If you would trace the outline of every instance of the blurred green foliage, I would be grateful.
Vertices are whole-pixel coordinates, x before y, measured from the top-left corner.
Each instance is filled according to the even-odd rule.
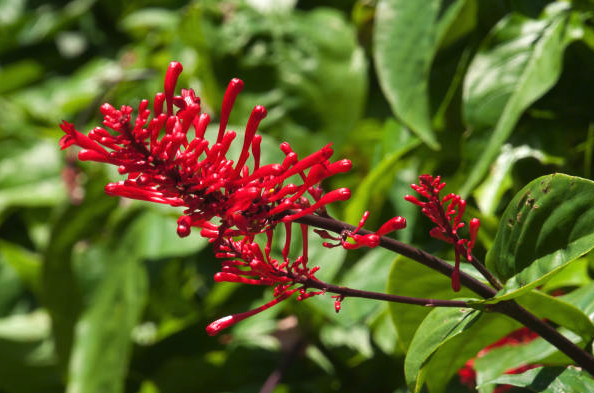
[[[500,216],[513,196],[535,177],[557,171],[592,179],[594,143],[594,38],[592,1],[498,0],[350,0],[321,2],[309,0],[200,0],[196,2],[151,0],[59,0],[54,2],[7,0],[0,2],[0,312],[0,393],[57,392],[111,393],[257,392],[270,374],[286,361],[289,365],[275,392],[405,392],[404,357],[428,309],[348,298],[337,315],[329,295],[302,302],[291,301],[245,321],[217,338],[208,337],[203,329],[212,320],[262,304],[273,295],[265,289],[212,282],[218,266],[206,242],[195,235],[182,240],[175,233],[178,209],[107,197],[102,186],[120,177],[110,168],[76,161],[72,152],[59,152],[60,120],[72,121],[82,131],[98,124],[100,103],[135,105],[160,91],[168,62],[178,60],[185,66],[179,85],[193,87],[216,122],[226,83],[235,76],[244,80],[245,86],[232,114],[231,127],[241,131],[254,104],[266,105],[269,115],[262,124],[264,162],[280,158],[278,143],[288,141],[301,156],[333,142],[336,156],[353,160],[353,171],[330,181],[353,189],[351,201],[334,207],[333,214],[355,224],[364,210],[371,210],[370,229],[396,214],[406,216],[409,226],[396,236],[450,260],[453,251],[426,235],[431,224],[402,199],[419,173],[441,174],[448,183],[447,192],[463,192],[472,214],[483,221],[476,252],[482,260],[494,241]],[[312,234],[310,260],[322,267],[320,278],[356,288],[425,297],[454,298],[448,280],[410,261],[381,250],[349,252],[325,249]],[[501,316],[480,320],[480,333],[470,338],[462,329],[431,358],[426,377],[430,391],[467,392],[455,376],[456,370],[482,348],[518,326]],[[483,393],[493,391],[488,382],[524,361],[564,365],[569,362],[544,341],[535,341],[531,347],[494,352],[475,364]],[[592,259],[586,255],[544,286],[543,292],[565,290],[567,306],[559,322],[569,321],[577,310],[592,319]]]

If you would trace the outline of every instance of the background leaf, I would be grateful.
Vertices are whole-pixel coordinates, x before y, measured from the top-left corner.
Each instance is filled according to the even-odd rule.
[[[374,57],[381,86],[395,115],[399,118],[429,146],[434,150],[440,147],[433,130],[431,119],[431,106],[429,98],[429,74],[432,63],[441,41],[450,26],[464,7],[466,0],[458,0],[445,5],[439,0],[432,0],[421,3],[402,0],[384,0],[378,2],[374,32]]]
[[[540,367],[515,375],[504,375],[485,383],[492,383],[509,384],[515,386],[524,387],[533,392],[542,393],[564,392],[571,393],[584,392],[594,389],[594,380],[584,371],[571,367],[566,368],[562,367]]]
[[[489,129],[490,135],[470,173],[461,191],[466,196],[480,181],[499,152],[501,147],[512,132],[516,123],[525,109],[550,89],[559,78],[562,68],[563,54],[567,46],[575,37],[571,24],[572,20],[567,7],[560,3],[555,3],[550,6],[540,19],[533,20],[520,15],[512,15],[500,22],[485,40],[469,67],[464,84],[464,114],[469,125],[478,132],[482,129]]]

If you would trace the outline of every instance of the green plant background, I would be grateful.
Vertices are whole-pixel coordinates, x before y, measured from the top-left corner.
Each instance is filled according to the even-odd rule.
[[[500,217],[513,196],[532,180],[555,171],[592,179],[594,142],[594,2],[527,0],[335,0],[323,2],[309,0],[135,1],[91,0],[53,1],[4,0],[0,10],[0,393],[85,392],[110,393],[257,392],[270,374],[286,360],[289,365],[275,392],[406,392],[404,357],[428,309],[348,298],[337,315],[329,295],[300,302],[292,300],[245,321],[216,338],[205,335],[205,326],[215,319],[260,305],[272,296],[268,289],[212,282],[218,265],[205,241],[194,235],[182,240],[175,233],[178,209],[107,197],[102,190],[106,182],[120,179],[116,171],[98,164],[77,162],[72,151],[59,152],[60,122],[67,119],[84,132],[101,122],[98,109],[102,102],[135,105],[161,90],[165,69],[172,59],[185,67],[178,86],[194,88],[216,124],[226,83],[235,76],[246,82],[232,114],[230,128],[242,131],[253,105],[266,105],[269,114],[261,127],[264,161],[271,162],[280,158],[279,143],[286,140],[302,156],[332,142],[338,158],[351,158],[354,170],[332,180],[328,187],[350,187],[352,200],[333,207],[333,215],[355,224],[365,209],[371,210],[369,229],[395,215],[406,216],[409,226],[395,236],[447,259],[454,258],[449,247],[428,237],[430,223],[402,199],[419,173],[441,174],[448,184],[445,192],[462,192],[469,202],[468,212],[482,221],[476,253],[483,261],[495,238]],[[312,235],[310,261],[321,266],[320,278],[356,288],[427,297],[454,298],[447,280],[421,266],[382,250],[348,252],[324,249]],[[429,391],[466,392],[454,372],[479,350],[519,326],[503,318],[490,317],[477,335],[455,337],[443,345],[424,370]],[[539,293],[565,292],[560,320],[572,321],[576,308],[592,320],[592,258],[586,254],[545,284]],[[475,363],[479,382],[490,381],[524,361],[563,365],[569,361],[538,339],[529,347],[490,354],[491,359]],[[492,392],[493,385],[483,385],[481,392]]]

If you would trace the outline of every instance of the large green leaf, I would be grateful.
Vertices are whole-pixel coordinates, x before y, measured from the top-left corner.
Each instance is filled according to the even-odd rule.
[[[503,289],[497,296],[497,301],[516,297],[545,281],[572,261],[594,248],[594,208],[592,202],[594,194],[594,182],[584,179],[561,174],[555,174],[536,179],[523,188],[512,200],[502,216],[494,244],[487,254],[486,263],[487,267],[502,280],[507,280]]]
[[[471,327],[481,317],[482,312],[471,309],[445,308],[437,308],[430,312],[424,320],[417,331],[412,341],[405,360],[405,375],[408,386],[415,393],[420,391],[424,382],[424,378],[423,368],[434,353],[447,342]]]
[[[456,0],[444,5],[442,0],[413,1],[403,0],[381,0],[377,4],[374,34],[374,56],[380,84],[395,114],[429,146],[434,149],[438,149],[439,145],[432,129],[431,108],[429,97],[429,76],[432,63],[442,39],[465,6],[466,0]]]
[[[510,135],[523,112],[554,85],[560,76],[563,64],[563,54],[566,47],[576,36],[576,30],[569,10],[569,4],[557,2],[547,8],[541,18],[534,20],[518,14],[512,14],[499,22],[486,38],[469,68],[464,85],[463,99],[465,116],[469,126],[477,132],[489,130],[490,135],[470,173],[462,189],[462,195],[468,195],[481,180],[488,170],[489,166],[499,153],[501,147]]]
[[[352,288],[373,291],[382,292],[385,285],[386,275],[390,268],[390,262],[393,258],[393,253],[384,249],[377,248],[368,252],[347,270],[341,269],[344,273],[339,279],[326,275],[330,280],[320,277],[325,281]],[[364,326],[367,319],[375,315],[382,306],[382,304],[369,299],[357,298],[348,298],[343,301],[340,313],[336,313],[334,307],[334,300],[328,295],[315,297],[307,301],[308,305],[327,317],[334,324],[339,325],[343,328],[349,328],[358,325]],[[335,249],[329,250],[320,246],[321,250],[317,252],[318,261],[326,259],[332,274],[333,264],[340,265],[347,254],[342,250],[334,254]],[[322,262],[320,273],[324,272],[325,266]],[[320,242],[319,236],[314,242]],[[317,259],[311,258],[312,263]]]
[[[549,293],[554,290],[569,287],[581,287],[585,286],[593,281],[588,272],[589,257],[587,256],[573,262],[549,280],[543,285],[542,290]]]
[[[41,256],[13,243],[5,241],[0,239],[0,264],[6,263],[16,274],[16,281],[20,281],[32,290],[37,293],[39,292],[40,288],[41,260]]]
[[[177,218],[174,216],[169,216],[149,210],[140,214],[127,229],[128,234],[134,237],[135,241],[134,248],[140,257],[151,259],[156,259],[168,257],[189,255],[202,249],[208,245],[207,240],[200,236],[200,229],[193,230],[187,238],[180,238],[177,234]]]
[[[572,364],[573,361],[560,353],[558,349],[548,342],[540,337],[539,337],[528,343],[512,345],[506,345],[489,350],[487,353],[474,360],[473,367],[477,373],[476,381],[481,393],[491,393],[495,386],[484,382],[490,381],[510,370],[530,364],[544,363],[550,365],[563,365]],[[579,342],[578,336],[570,336],[572,342]]]
[[[529,370],[521,374],[511,375],[503,375],[482,384],[507,384],[520,387],[524,387],[533,392],[540,393],[581,393],[594,391],[594,379],[585,371],[569,366],[571,367],[541,367]]]
[[[117,231],[111,242],[113,252],[109,261],[101,261],[105,266],[91,300],[86,307],[76,325],[76,334],[71,355],[69,392],[122,392],[132,348],[131,331],[138,323],[148,295],[148,279],[146,270],[142,263],[143,258],[163,258],[169,256],[182,256],[197,251],[206,244],[197,237],[181,239],[175,234],[175,219],[152,212],[146,212],[136,217]]]
[[[442,345],[439,349],[423,367],[431,376],[426,382],[431,392],[440,392],[447,386],[448,382],[457,371],[469,359],[476,355],[479,350],[492,343],[509,332],[519,327],[518,323],[499,314],[490,313],[482,316],[480,320],[469,330]],[[450,279],[416,262],[399,256],[393,264],[387,287],[387,292],[401,295],[445,299],[450,299],[456,296],[470,297],[474,294],[464,287],[457,293],[452,292]],[[405,351],[409,346],[415,332],[424,319],[433,309],[396,303],[389,303],[389,309],[398,334],[398,342]],[[480,274],[464,263],[463,269],[468,273],[478,278]],[[408,351],[413,351],[412,346]]]

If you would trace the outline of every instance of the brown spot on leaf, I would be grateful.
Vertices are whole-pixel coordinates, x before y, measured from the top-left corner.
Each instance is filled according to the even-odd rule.
[[[531,208],[533,207],[535,202],[535,198],[534,198],[531,196],[529,196],[526,201],[526,205],[531,207]]]

